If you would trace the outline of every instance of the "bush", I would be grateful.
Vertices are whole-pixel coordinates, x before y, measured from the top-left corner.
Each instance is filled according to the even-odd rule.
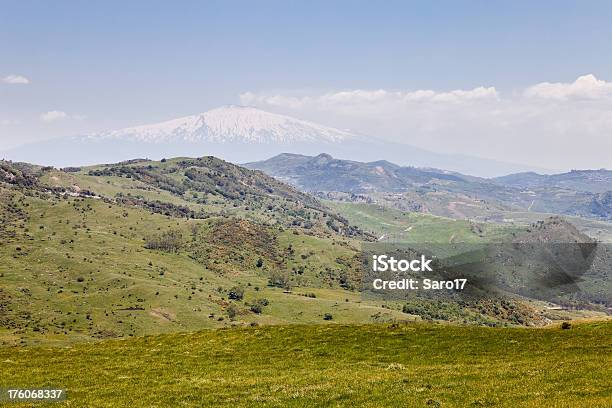
[[[260,258],[256,261],[256,265],[259,269],[260,268],[263,266],[263,262],[264,263],[262,258]]]
[[[150,249],[157,249],[168,252],[178,252],[182,246],[182,234],[178,231],[166,231],[159,235],[153,236],[146,238],[145,248]]]
[[[272,286],[287,289],[285,290],[290,290],[291,288],[291,283],[287,274],[280,272],[276,272],[275,270],[270,276],[268,282],[269,286]]]
[[[229,299],[236,300],[242,300],[244,296],[244,289],[238,286],[233,286],[229,291],[228,295]]]
[[[232,304],[228,306],[227,310],[227,314],[230,319],[234,319],[237,315],[238,314],[238,310],[236,306]]]
[[[332,320],[333,318],[332,314],[328,313],[325,313],[323,319],[327,321]]]
[[[261,298],[254,301],[254,303],[250,305],[250,310],[255,313],[258,314],[262,313],[265,306],[269,305],[269,301],[265,298]]]
[[[561,329],[566,330],[572,329],[571,328],[571,324],[568,322],[563,322],[561,325]]]

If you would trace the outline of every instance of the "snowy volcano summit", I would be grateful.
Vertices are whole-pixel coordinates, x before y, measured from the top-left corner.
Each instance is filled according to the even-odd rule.
[[[234,163],[243,163],[261,161],[282,153],[293,153],[311,156],[326,153],[338,158],[368,162],[384,159],[405,166],[432,167],[456,171],[468,174],[490,177],[526,171],[539,171],[529,167],[467,156],[442,154],[428,151],[417,147],[383,140],[249,107],[231,105],[220,107],[203,113],[179,118],[159,123],[132,127],[80,136],[55,139],[22,146],[0,153],[0,158],[61,167],[117,162],[137,158],[158,160],[163,158],[215,156]]]
[[[132,127],[88,136],[93,139],[114,139],[131,141],[161,143],[178,142],[241,143],[258,144],[322,143],[338,143],[352,139],[356,136],[348,132],[285,116],[268,112],[251,107],[230,105],[217,108],[200,114],[188,116],[155,124]]]
[[[137,158],[145,158],[157,160],[161,158],[215,156],[234,163],[250,162],[265,159],[284,152],[292,152],[312,155],[328,151],[336,155],[362,145],[365,138],[360,135],[283,115],[268,112],[252,107],[228,105],[197,114],[153,124],[143,125],[32,144],[6,152],[5,156],[11,159],[60,166],[110,163]]]

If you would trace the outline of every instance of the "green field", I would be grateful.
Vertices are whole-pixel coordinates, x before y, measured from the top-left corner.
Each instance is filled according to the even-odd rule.
[[[68,401],[52,406],[83,407],[133,407],[272,406],[276,407],[347,406],[466,407],[470,406],[541,407],[606,407],[612,403],[612,322],[577,323],[567,331],[556,326],[543,329],[507,328],[503,329],[435,324],[273,326],[200,331],[195,333],[171,334],[81,344],[65,348],[41,347],[0,349],[0,387],[58,387],[67,389]]]
[[[352,224],[377,235],[381,241],[386,241],[408,243],[468,243],[497,242],[506,237],[510,234],[524,229],[513,225],[503,225],[465,220],[460,220],[420,213],[402,211],[385,206],[361,203],[356,203],[325,201],[327,205],[341,214]]]

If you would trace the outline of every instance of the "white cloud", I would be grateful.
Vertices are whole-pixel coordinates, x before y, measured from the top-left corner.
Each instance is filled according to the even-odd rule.
[[[552,83],[546,82],[537,84],[526,89],[524,95],[528,97],[532,97],[565,101],[570,100],[593,100],[612,97],[612,83],[597,79],[594,75],[591,74],[578,77],[573,83]]]
[[[286,91],[280,92],[248,92],[240,95],[241,103],[259,107],[380,138],[412,144],[441,152],[470,154],[510,161],[527,163],[552,168],[574,168],[612,167],[612,158],[609,154],[612,149],[612,83],[601,80],[592,75],[584,75],[569,83],[538,83],[525,89],[513,90],[503,94],[490,85],[464,90],[435,91],[426,89],[418,90],[358,89],[329,92]]]
[[[376,90],[366,90],[360,89],[327,93],[320,95],[297,96],[277,94],[258,94],[247,92],[240,95],[241,103],[248,105],[261,105],[280,106],[297,109],[312,105],[335,106],[339,107],[348,105],[394,103],[421,103],[425,102],[436,103],[464,103],[478,101],[496,101],[499,97],[497,90],[493,87],[478,87],[470,90],[455,90],[444,92],[436,92],[432,90],[400,91],[390,91],[382,89]]]
[[[29,79],[25,77],[20,75],[16,75],[12,74],[2,78],[2,82],[8,84],[29,84],[30,80]]]
[[[68,118],[68,114],[62,111],[61,111],[53,110],[55,111],[50,111],[42,114],[40,115],[40,119],[45,122],[50,122],[64,120]]]
[[[69,114],[63,111],[53,110],[54,111],[49,111],[40,115],[40,119],[44,122],[50,122],[67,120],[67,119],[79,121],[85,120],[87,116],[76,114]]]

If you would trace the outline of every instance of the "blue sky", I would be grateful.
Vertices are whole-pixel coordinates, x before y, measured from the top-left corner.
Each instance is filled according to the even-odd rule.
[[[33,140],[147,123],[204,111],[223,104],[244,102],[240,94],[320,94],[344,90],[432,90],[438,92],[494,87],[505,99],[541,82],[571,84],[580,76],[590,74],[602,81],[612,80],[612,2],[600,1],[519,1],[507,2],[475,1],[379,1],[194,1],[166,2],[0,1],[0,79],[12,75],[26,77],[29,84],[0,83],[0,142],[8,147]],[[367,132],[386,132],[372,124],[351,123],[349,118],[318,114],[312,110],[290,112],[286,107],[269,105],[262,107]],[[61,120],[41,120],[48,111],[65,113]],[[406,142],[424,144],[418,136]],[[481,152],[494,157],[497,152]]]

